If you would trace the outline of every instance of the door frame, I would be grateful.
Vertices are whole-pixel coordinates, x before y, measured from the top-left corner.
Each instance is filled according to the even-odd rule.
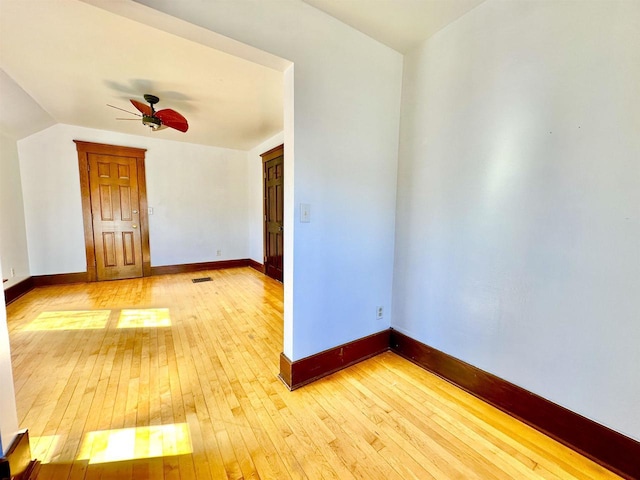
[[[141,238],[142,256],[142,277],[151,276],[151,268],[149,238],[148,207],[146,190],[145,157],[146,149],[89,142],[78,140],[73,140],[77,149],[81,191],[87,271],[87,282],[97,282],[97,270],[92,216],[89,168],[89,154],[96,154],[135,158],[137,171],[139,202],[139,222]]]
[[[267,180],[265,167],[267,162],[280,156],[284,156],[284,144],[281,144],[261,154],[262,161],[263,189],[263,272],[267,275],[267,231],[268,227],[267,222],[267,207],[266,184]],[[282,233],[283,237],[283,277],[281,281],[284,284],[284,233]],[[283,157],[282,169],[284,178],[284,159]],[[283,184],[283,207],[284,205],[284,182]]]

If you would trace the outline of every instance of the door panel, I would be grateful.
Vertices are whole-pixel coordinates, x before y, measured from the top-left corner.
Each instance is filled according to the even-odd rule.
[[[109,267],[116,267],[116,255],[115,234],[112,232],[103,232],[102,237],[102,246],[104,257],[104,266]]]
[[[264,174],[265,246],[264,260],[265,274],[277,280],[282,281],[283,275],[283,204],[284,200],[283,169],[283,147],[279,147],[263,155]]]
[[[136,159],[131,157],[88,153],[90,191],[97,278],[99,280],[106,280],[142,277],[142,251],[139,224],[139,206]]]
[[[123,242],[123,261],[124,265],[128,266],[135,265],[136,261],[136,253],[135,255],[136,247],[136,238],[132,232],[122,232]]]

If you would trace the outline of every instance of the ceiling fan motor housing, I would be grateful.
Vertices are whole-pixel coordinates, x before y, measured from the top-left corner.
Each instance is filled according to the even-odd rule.
[[[153,130],[155,130],[159,128],[162,124],[161,120],[158,118],[154,116],[150,116],[145,114],[143,114],[142,121],[143,124],[149,127]]]

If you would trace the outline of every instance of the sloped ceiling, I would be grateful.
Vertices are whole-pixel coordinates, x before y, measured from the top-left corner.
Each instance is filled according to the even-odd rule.
[[[427,39],[457,19],[483,2],[485,0],[302,0],[401,53],[405,53],[417,44]]]
[[[0,131],[8,135],[13,138],[19,139],[30,135],[55,124],[57,122],[45,111],[17,84],[0,68]]]
[[[289,62],[243,46],[216,34],[185,23],[135,2],[124,0],[0,0],[0,130],[19,139],[57,122],[138,135],[152,135],[167,139],[246,150],[283,130],[283,72]],[[402,53],[434,34],[479,4],[484,0],[302,0]],[[152,132],[139,121],[115,120],[138,117],[105,106],[110,104],[136,113],[128,99],[142,100],[146,92],[161,97],[157,109],[172,108],[189,119],[190,129],[185,134],[169,129]],[[223,45],[219,50],[210,45]]]
[[[132,134],[156,135],[166,139],[246,150],[281,131],[283,127],[283,71],[254,63],[207,46],[76,0],[48,0],[44,1],[0,0],[0,68],[5,72],[0,77],[0,128],[20,138],[51,122],[68,124]],[[136,113],[128,99],[143,100],[144,93],[151,93],[161,98],[157,108],[171,108],[183,114],[189,121],[189,132],[182,133],[169,129],[152,132],[139,121],[115,120],[138,117],[107,107],[107,103]]]

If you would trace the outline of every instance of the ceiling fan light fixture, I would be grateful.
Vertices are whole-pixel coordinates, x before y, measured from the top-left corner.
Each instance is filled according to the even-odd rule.
[[[154,131],[158,129],[162,124],[160,119],[156,117],[147,115],[143,115],[142,123],[146,126],[150,127]]]

